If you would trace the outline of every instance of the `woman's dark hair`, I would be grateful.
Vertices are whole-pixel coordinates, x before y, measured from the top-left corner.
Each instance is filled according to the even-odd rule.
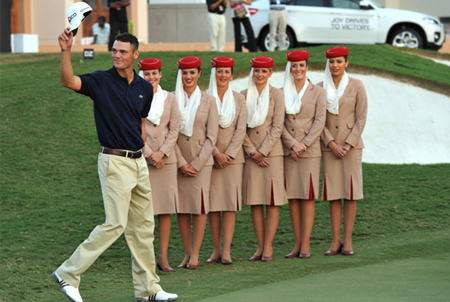
[[[126,33],[122,33],[116,36],[115,41],[126,42],[130,43],[135,52],[139,47],[139,43],[137,38],[133,35],[129,33],[125,32]]]
[[[202,71],[201,67],[197,67],[198,72],[200,73]]]
[[[345,62],[349,61],[348,60],[348,56],[344,56]]]

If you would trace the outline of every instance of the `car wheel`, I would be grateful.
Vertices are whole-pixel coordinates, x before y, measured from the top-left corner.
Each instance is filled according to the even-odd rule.
[[[261,51],[268,51],[270,48],[270,32],[269,28],[265,28],[261,33],[258,40],[259,47]],[[294,47],[295,42],[291,32],[288,28],[286,31],[286,45],[287,49],[292,48]],[[275,51],[276,50],[280,50],[280,45],[277,36],[276,41]]]
[[[391,44],[398,47],[417,48],[423,48],[423,41],[422,37],[416,30],[409,28],[404,28],[396,31],[394,33],[391,40]]]

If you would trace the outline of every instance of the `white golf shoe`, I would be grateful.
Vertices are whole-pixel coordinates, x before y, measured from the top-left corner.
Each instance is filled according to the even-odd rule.
[[[135,301],[174,301],[178,299],[178,295],[176,294],[168,293],[163,290],[162,290],[157,293],[156,294],[145,297],[137,297],[136,296]]]
[[[73,302],[83,302],[83,301],[79,292],[78,288],[76,288],[70,285],[58,276],[56,272],[53,272],[52,275],[55,281],[61,285],[61,289],[64,294]]]

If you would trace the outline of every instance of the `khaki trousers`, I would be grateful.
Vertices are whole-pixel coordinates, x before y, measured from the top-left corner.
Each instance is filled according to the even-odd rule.
[[[286,39],[287,17],[287,13],[286,8],[282,10],[270,10],[269,15],[270,37],[270,51],[274,51],[276,46],[275,41],[278,29],[278,40],[280,44],[280,50],[286,50]]]
[[[147,164],[144,157],[136,159],[104,154],[99,154],[98,163],[98,171],[102,190],[106,219],[104,224],[96,227],[85,241],[81,243],[71,257],[60,266],[56,271],[59,276],[72,286],[79,287],[80,281],[80,275],[88,269],[100,255],[124,233],[128,245],[131,252],[132,264],[132,273],[135,292],[135,297],[143,297],[155,294],[162,289],[158,284],[159,278],[155,272],[155,258],[153,245],[154,235],[154,220],[148,169]]]
[[[207,18],[209,26],[210,37],[211,51],[216,51],[223,52],[225,45],[225,35],[226,23],[226,19],[224,14],[221,15],[213,13],[209,13]]]

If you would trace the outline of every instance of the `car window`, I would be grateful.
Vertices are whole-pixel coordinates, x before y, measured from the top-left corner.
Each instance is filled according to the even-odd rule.
[[[326,6],[324,2],[328,0],[291,0],[289,4],[292,5],[304,6],[308,6],[325,7]]]
[[[353,9],[360,9],[359,2],[361,1],[357,0],[331,0],[332,7],[338,8]]]

